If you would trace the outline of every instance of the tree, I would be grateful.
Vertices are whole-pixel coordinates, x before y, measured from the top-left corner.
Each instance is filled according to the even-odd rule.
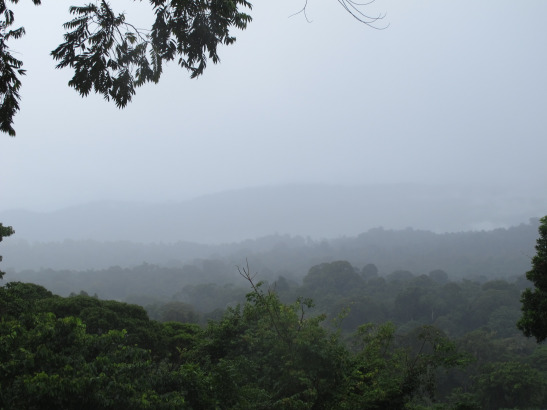
[[[331,334],[322,324],[326,316],[308,317],[307,313],[313,305],[311,300],[299,298],[295,303],[287,305],[281,303],[278,296],[272,289],[264,290],[261,282],[255,283],[248,266],[238,270],[250,285],[253,291],[247,295],[247,301],[243,306],[229,307],[219,322],[209,321],[203,342],[194,354],[200,362],[199,367],[207,372],[215,380],[214,393],[224,408],[297,409],[331,409],[340,401],[340,389],[345,383],[350,354],[335,334]]]
[[[202,331],[199,327],[173,323],[165,325],[148,320],[143,308],[113,301],[102,301],[84,296],[62,298],[37,285],[16,282],[0,287],[0,388],[0,408],[43,409],[73,408],[90,409],[110,409],[127,408],[136,409],[215,408],[209,397],[213,389],[207,376],[194,364],[189,362],[180,354],[185,349],[191,349],[198,341]],[[148,346],[146,333],[157,339],[153,346]],[[102,329],[97,328],[98,320]]]
[[[4,237],[7,237],[15,233],[15,232],[11,226],[8,226],[4,227],[0,222],[0,242],[2,241]],[[2,279],[5,273],[0,270],[0,279]],[[0,262],[2,261],[2,257],[0,254]],[[1,107],[0,109],[1,111]]]
[[[546,381],[540,372],[536,369],[533,369],[529,364],[513,361],[507,362],[492,362],[487,364],[481,373],[476,377],[477,389],[484,408],[526,408],[539,406],[543,407],[545,403],[544,399],[546,390]]]
[[[534,336],[539,344],[547,338],[547,215],[540,219],[539,233],[539,237],[535,246],[537,253],[532,259],[532,269],[526,273],[527,279],[532,282],[535,286],[533,290],[529,288],[524,291],[521,297],[521,304],[522,316],[516,326],[528,337]]]
[[[0,102],[0,131],[5,132],[12,136],[15,136],[15,131],[12,126],[13,121],[13,117],[19,109],[19,90],[21,86],[21,82],[19,77],[25,75],[25,71],[21,68],[23,64],[21,60],[16,59],[11,53],[7,45],[7,41],[12,38],[17,39],[23,36],[26,33],[23,27],[12,30],[8,28],[14,24],[14,13],[6,7],[6,0],[0,0]],[[39,5],[41,0],[33,0],[34,4]],[[19,0],[9,0],[15,3]]]
[[[428,273],[429,277],[436,282],[443,284],[445,284],[449,282],[448,274],[443,270],[440,269],[436,269]]]
[[[329,263],[323,263],[312,267],[303,280],[303,284],[306,289],[313,292],[321,294],[346,294],[354,290],[361,288],[364,284],[363,278],[358,274],[353,266],[348,261],[336,261]]]
[[[422,402],[429,402],[435,398],[438,371],[467,366],[470,359],[469,355],[458,350],[453,342],[441,331],[433,326],[424,326],[416,328],[407,335],[396,337],[396,328],[392,323],[388,322],[382,325],[367,324],[361,325],[352,340],[354,344],[355,353],[352,357],[352,366],[347,378],[347,390],[344,395],[344,406],[339,408],[385,409],[422,408]]]
[[[156,19],[149,30],[139,29],[127,21],[124,13],[116,14],[107,0],[91,0],[88,4],[81,6],[71,6],[68,11],[75,17],[63,25],[66,31],[64,42],[50,53],[58,63],[57,68],[74,68],[74,75],[68,84],[83,96],[87,96],[93,89],[107,100],[113,100],[117,107],[124,108],[131,100],[136,88],[148,82],[157,83],[161,76],[164,62],[176,60],[181,67],[188,70],[192,79],[202,74],[209,60],[219,63],[218,46],[234,44],[236,38],[232,33],[232,29],[244,30],[252,19],[246,11],[252,9],[252,4],[246,0],[149,0]],[[0,130],[14,137],[13,117],[19,110],[21,76],[25,75],[22,61],[15,58],[7,44],[7,40],[21,38],[25,32],[24,27],[10,29],[15,20],[13,11],[5,6],[9,3],[17,4],[19,0],[0,0]],[[355,19],[374,28],[374,24],[385,16],[369,17],[360,10],[361,5],[350,0],[337,0]],[[32,0],[35,5],[40,5],[42,0]],[[301,12],[306,13],[307,0]]]
[[[379,271],[375,264],[369,263],[363,267],[361,271],[361,275],[364,279],[368,280],[369,279],[378,277],[378,273]]]

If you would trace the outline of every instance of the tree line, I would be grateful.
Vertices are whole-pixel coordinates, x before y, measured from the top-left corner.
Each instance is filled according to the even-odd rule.
[[[57,296],[39,285],[13,281],[0,288],[1,404],[1,408],[74,408],[85,393],[89,408],[306,408],[310,409],[351,408],[480,409],[539,407],[547,405],[547,349],[524,337],[515,325],[520,312],[519,298],[523,288],[531,285],[523,278],[516,281],[494,280],[481,283],[468,280],[453,282],[440,270],[418,276],[402,270],[381,278],[372,263],[358,270],[346,261],[336,261],[312,266],[301,285],[281,277],[271,283],[261,283],[248,267],[240,270],[245,279],[240,286],[196,286],[187,290],[195,299],[142,306],[102,299],[84,292],[66,297]],[[206,313],[200,312],[191,302],[222,298],[223,292],[231,295],[227,307]]]

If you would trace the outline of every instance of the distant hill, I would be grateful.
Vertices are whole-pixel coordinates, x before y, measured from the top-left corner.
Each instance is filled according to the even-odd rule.
[[[345,259],[358,268],[373,262],[385,275],[396,269],[410,270],[415,273],[426,273],[434,269],[444,269],[453,277],[475,276],[506,277],[522,274],[528,269],[537,234],[538,221],[529,216],[542,216],[539,199],[518,197],[519,191],[406,185],[355,187],[301,185],[284,187],[267,187],[228,192],[206,196],[182,203],[152,205],[111,203],[90,204],[42,214],[22,211],[0,213],[0,221],[15,227],[16,234],[3,242],[0,251],[4,257],[3,268],[19,271],[27,269],[83,270],[108,268],[112,266],[134,267],[144,263],[176,268],[206,260],[221,261],[229,272],[249,258],[254,268],[275,273],[284,271],[299,279],[315,264]]]
[[[220,245],[202,245],[185,242],[169,244],[142,244],[131,242],[66,241],[29,243],[10,239],[2,249],[5,259],[3,263],[7,281],[28,281],[40,284],[55,292],[66,295],[83,290],[110,298],[123,300],[133,294],[146,294],[165,299],[189,285],[213,283],[220,286],[244,282],[238,274],[236,266],[245,265],[248,261],[261,280],[275,281],[279,276],[299,283],[313,265],[345,259],[359,272],[368,264],[374,264],[382,277],[397,271],[421,275],[441,268],[450,279],[467,278],[481,282],[495,278],[516,278],[528,271],[538,233],[539,219],[534,219],[527,224],[488,231],[476,231],[441,234],[413,229],[395,230],[375,228],[356,236],[316,241],[298,236],[278,235]]]
[[[178,203],[141,204],[137,203],[99,202],[80,205],[45,213],[16,210],[0,212],[0,221],[15,228],[16,234],[13,238],[48,242],[65,240],[128,241],[143,243],[188,241],[207,244],[232,242],[274,234],[299,235],[316,239],[357,235],[372,228],[401,229],[408,227],[435,232],[454,232],[514,226],[546,213],[545,194],[540,191],[535,199],[520,193],[516,187],[512,189],[478,186],[447,186],[400,184],[394,185],[341,186],[317,185],[296,185],[261,187],[229,191],[204,196]]]

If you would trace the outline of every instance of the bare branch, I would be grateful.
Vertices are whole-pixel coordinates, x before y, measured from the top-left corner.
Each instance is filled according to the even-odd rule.
[[[257,301],[259,302],[266,311],[269,317],[270,321],[278,337],[286,343],[288,347],[292,350],[292,340],[287,330],[282,325],[282,320],[279,313],[279,305],[275,304],[272,304],[272,300],[278,300],[271,297],[275,296],[271,291],[271,289],[268,289],[268,298],[266,298],[263,292],[259,289],[260,283],[256,284],[254,283],[254,279],[258,273],[252,274],[249,265],[247,258],[246,260],[246,267],[235,266],[242,277],[250,283]]]
[[[304,13],[305,18],[308,23],[310,23],[313,21],[309,20],[309,19],[306,12],[308,3],[308,0],[305,0],[305,3],[302,9],[295,13],[289,16],[289,18],[302,13],[303,15]]]
[[[342,7],[354,18],[358,21],[370,27],[378,30],[382,30],[388,28],[389,24],[379,28],[376,24],[377,23],[385,18],[387,14],[378,14],[377,16],[373,16],[366,14],[361,9],[372,4],[376,0],[372,0],[362,3],[351,0],[337,0]],[[309,0],[305,0],[303,7],[298,11],[288,17],[292,17],[299,14],[303,14],[307,22],[309,23],[313,22],[308,18],[307,11]]]
[[[361,3],[355,2],[351,0],[337,0],[347,12],[353,17],[360,22],[370,27],[378,30],[382,30],[388,28],[389,24],[383,27],[378,27],[374,24],[385,18],[386,14],[380,14],[374,17],[366,14],[361,11],[360,7],[368,6],[374,2],[374,0],[372,0],[366,3]]]

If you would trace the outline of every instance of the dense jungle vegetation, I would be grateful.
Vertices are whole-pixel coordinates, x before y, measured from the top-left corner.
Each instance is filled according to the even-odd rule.
[[[519,294],[528,283],[522,278],[514,282],[494,280],[481,283],[469,280],[451,282],[442,270],[418,276],[402,270],[380,278],[373,264],[357,270],[344,260],[312,266],[300,286],[282,278],[269,285],[255,282],[247,267],[242,272],[247,279],[247,295],[241,304],[232,304],[226,309],[202,313],[190,303],[177,301],[147,305],[147,312],[142,306],[97,298],[83,292],[67,297],[57,296],[39,285],[11,281],[0,289],[1,408],[268,408],[381,408],[452,408],[456,409],[541,408],[547,404],[547,348],[523,337],[515,325],[520,313]],[[213,300],[238,298],[235,287],[205,285],[193,287],[202,309]]]
[[[232,269],[232,279],[238,276],[238,284],[226,280],[225,263],[205,259],[200,267],[189,265],[181,270],[145,264],[132,269],[111,268],[96,276],[93,272],[39,272],[61,282],[73,275],[85,275],[87,280],[106,281],[101,289],[138,286],[123,301],[105,300],[84,290],[62,297],[37,284],[12,281],[0,287],[0,408],[43,409],[73,408],[304,409],[486,409],[545,408],[547,404],[547,346],[525,337],[516,326],[521,316],[521,293],[533,284],[523,275],[498,279],[477,275],[466,278],[453,278],[440,268],[421,275],[401,268],[385,274],[372,262],[357,268],[345,259],[313,264],[302,278],[262,270],[257,274],[248,264]],[[538,241],[533,273],[542,275],[547,224],[542,218],[543,239]],[[171,293],[155,283],[159,281],[167,281]],[[141,291],[150,286],[149,295]]]

